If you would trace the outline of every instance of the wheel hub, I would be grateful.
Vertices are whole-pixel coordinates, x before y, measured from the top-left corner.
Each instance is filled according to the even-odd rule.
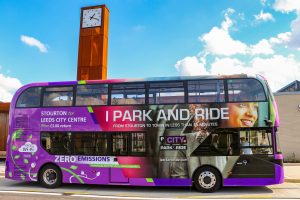
[[[55,182],[56,184],[57,178],[57,172],[55,170],[51,169],[47,169],[44,173],[43,176],[44,182],[50,185],[54,184]]]
[[[206,189],[209,189],[214,187],[216,183],[216,177],[213,172],[207,171],[202,172],[199,176],[199,179],[198,179],[200,186]]]

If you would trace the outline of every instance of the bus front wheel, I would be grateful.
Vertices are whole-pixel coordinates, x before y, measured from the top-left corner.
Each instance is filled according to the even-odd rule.
[[[215,191],[219,189],[221,185],[221,177],[218,171],[214,168],[207,166],[206,166],[197,170],[194,175],[193,180],[195,188],[199,191],[205,193],[210,193]]]
[[[47,188],[56,188],[60,186],[62,182],[62,175],[60,169],[56,166],[51,164],[47,164],[49,165],[44,166],[41,170],[39,174],[39,180],[42,185]]]

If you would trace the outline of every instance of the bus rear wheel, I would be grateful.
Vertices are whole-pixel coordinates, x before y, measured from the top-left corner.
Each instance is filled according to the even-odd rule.
[[[221,184],[221,177],[218,171],[214,168],[206,166],[199,169],[198,169],[194,175],[193,180],[195,188],[199,191],[205,193],[209,193],[214,192],[220,188]]]
[[[42,185],[43,186],[47,188],[56,188],[60,186],[62,182],[62,175],[60,169],[56,166],[51,164],[47,164],[49,165],[44,166],[41,170],[39,174],[39,180]]]

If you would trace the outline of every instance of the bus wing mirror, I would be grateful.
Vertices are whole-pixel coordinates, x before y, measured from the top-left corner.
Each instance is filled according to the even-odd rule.
[[[264,120],[266,125],[269,126],[273,125],[272,124],[272,121],[270,119],[266,119]]]

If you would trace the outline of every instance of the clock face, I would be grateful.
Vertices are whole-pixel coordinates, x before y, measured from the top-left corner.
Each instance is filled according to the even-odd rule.
[[[91,9],[83,10],[82,19],[82,28],[86,28],[93,27],[101,26],[101,8],[93,8],[95,9]]]

